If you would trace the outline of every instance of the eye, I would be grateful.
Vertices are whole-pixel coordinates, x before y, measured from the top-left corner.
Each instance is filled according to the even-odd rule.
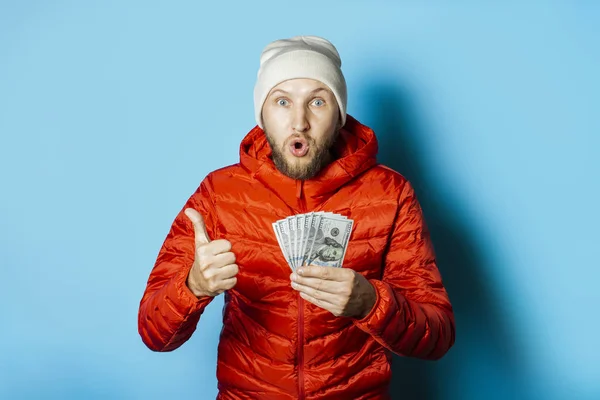
[[[324,103],[325,102],[321,99],[317,99],[312,103],[318,107],[321,107]]]
[[[284,106],[288,105],[288,103],[287,99],[282,98],[278,98],[280,99],[277,99],[276,103],[279,105]]]

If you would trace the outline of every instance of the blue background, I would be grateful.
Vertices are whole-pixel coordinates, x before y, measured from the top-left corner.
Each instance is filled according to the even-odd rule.
[[[114,1],[0,2],[0,297],[0,398],[122,399],[173,398],[214,399],[216,393],[215,362],[223,296],[209,306],[194,336],[176,352],[155,354],[144,346],[137,332],[137,308],[155,258],[176,213],[209,171],[238,161],[239,140],[254,126],[252,92],[261,50],[271,40],[302,34],[318,34],[331,40],[340,52],[349,89],[348,112],[377,131],[381,146],[381,160],[412,180],[431,228],[441,270],[456,312],[457,343],[440,362],[395,359],[393,390],[398,399],[600,399],[599,246],[599,180],[600,2],[594,1],[470,1],[402,1],[282,2]]]

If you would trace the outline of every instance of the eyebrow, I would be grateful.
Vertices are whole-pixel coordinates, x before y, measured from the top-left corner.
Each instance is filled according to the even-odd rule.
[[[323,87],[320,87],[313,90],[309,93],[309,96],[321,91],[328,91],[327,89]],[[289,95],[290,93],[282,89],[276,89],[269,95],[272,96],[276,93],[279,92],[280,92],[284,94]]]

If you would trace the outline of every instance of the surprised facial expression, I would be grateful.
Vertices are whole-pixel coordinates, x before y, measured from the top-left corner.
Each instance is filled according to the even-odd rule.
[[[283,82],[273,88],[267,97],[262,110],[263,125],[267,139],[272,149],[272,158],[277,168],[284,174],[293,179],[305,180],[313,178],[324,167],[332,160],[331,149],[338,135],[341,120],[337,101],[332,91],[325,85],[318,81],[310,79],[291,79]]]

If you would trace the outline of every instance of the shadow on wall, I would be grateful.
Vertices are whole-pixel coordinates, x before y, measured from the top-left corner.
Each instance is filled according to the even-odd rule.
[[[430,229],[440,271],[454,309],[456,324],[456,343],[445,357],[435,362],[394,356],[391,395],[392,399],[463,399],[465,393],[478,393],[484,397],[505,393],[518,396],[519,369],[521,364],[517,343],[508,321],[503,318],[497,305],[501,301],[493,291],[486,274],[486,258],[478,244],[476,228],[469,225],[469,215],[460,215],[460,211],[451,207],[457,199],[447,199],[437,192],[434,183],[428,181],[419,155],[428,150],[419,147],[419,139],[424,133],[416,120],[418,115],[409,95],[403,88],[386,83],[367,86],[363,98],[372,99],[373,108],[366,110],[366,120],[362,122],[375,130],[379,143],[378,161],[398,171],[412,183]]]

